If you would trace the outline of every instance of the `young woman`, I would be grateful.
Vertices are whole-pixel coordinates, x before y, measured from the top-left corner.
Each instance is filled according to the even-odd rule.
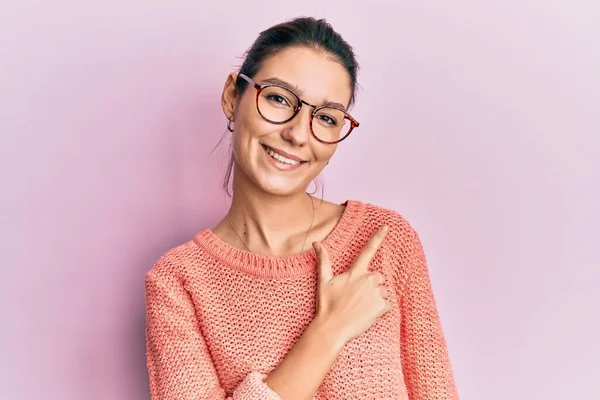
[[[147,359],[152,400],[239,399],[396,399],[425,400],[458,399],[454,380],[429,278],[425,255],[418,234],[398,212],[356,200],[337,204],[313,198],[306,189],[328,163],[340,145],[360,124],[348,111],[354,100],[358,67],[351,47],[323,20],[298,18],[263,31],[248,52],[239,72],[228,75],[221,100],[232,142],[232,155],[224,186],[228,189],[229,177],[233,171],[233,195],[229,212],[215,228],[201,231],[193,239],[166,252],[146,275],[147,330]]]

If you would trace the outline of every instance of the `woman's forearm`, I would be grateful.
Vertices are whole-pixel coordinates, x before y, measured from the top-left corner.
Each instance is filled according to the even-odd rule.
[[[344,343],[340,336],[325,323],[317,318],[311,322],[283,361],[263,381],[284,400],[311,400],[343,347]]]

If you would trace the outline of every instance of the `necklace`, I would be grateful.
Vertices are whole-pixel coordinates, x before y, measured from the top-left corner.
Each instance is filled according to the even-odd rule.
[[[312,210],[313,210],[311,223],[304,239],[304,241],[300,252],[302,252],[306,243],[307,238],[309,233],[312,228],[314,220],[315,214],[314,206],[314,202],[313,198],[309,194],[310,200],[311,198]],[[229,223],[237,235],[241,240],[249,251],[252,252],[246,242],[233,225],[229,216],[229,211],[227,214],[227,218],[229,222]]]

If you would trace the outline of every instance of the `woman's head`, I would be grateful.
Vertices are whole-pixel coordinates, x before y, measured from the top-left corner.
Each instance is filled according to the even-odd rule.
[[[354,102],[356,90],[356,78],[358,66],[352,49],[326,21],[309,18],[299,18],[272,27],[262,32],[249,50],[238,74],[233,73],[228,76],[222,96],[222,104],[225,116],[233,121],[232,154],[224,185],[227,189],[231,172],[235,165],[236,179],[244,179],[268,193],[283,195],[304,191],[308,185],[325,167],[337,149],[336,136],[332,133],[346,132],[356,124],[351,117],[344,119],[344,113]],[[279,161],[271,159],[269,148],[302,160],[300,164],[275,156]],[[248,82],[278,85],[263,90]],[[311,120],[315,106],[322,107]],[[298,106],[297,113],[294,117],[294,106]]]

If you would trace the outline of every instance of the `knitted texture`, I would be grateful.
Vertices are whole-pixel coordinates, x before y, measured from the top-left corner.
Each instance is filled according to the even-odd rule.
[[[171,249],[162,255],[145,277],[146,299],[146,350],[152,400],[198,400],[202,399],[265,400],[281,398],[262,381],[286,356],[314,317],[318,266],[314,249],[290,256],[278,257],[258,255],[228,244],[208,229],[197,234],[192,240]],[[384,275],[392,310],[381,317],[365,332],[344,346],[313,398],[320,400],[385,399],[436,400],[459,399],[431,285],[425,255],[418,235],[405,218],[395,211],[354,200],[348,200],[342,217],[331,233],[321,242],[329,250],[334,275],[341,274],[349,268],[366,243],[381,225],[389,224],[390,231],[369,265],[369,271],[379,271]]]

